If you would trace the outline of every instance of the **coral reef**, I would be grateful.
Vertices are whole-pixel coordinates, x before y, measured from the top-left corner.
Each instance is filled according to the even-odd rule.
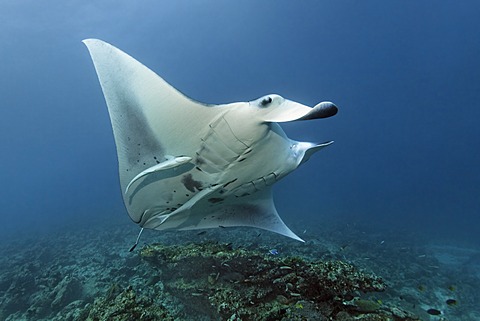
[[[356,303],[364,308],[362,310],[344,303],[343,297],[365,292],[385,291],[384,281],[375,275],[363,272],[351,265],[341,261],[310,261],[297,257],[272,255],[240,247],[234,249],[231,244],[208,242],[200,244],[189,244],[185,246],[168,246],[160,244],[154,244],[143,248],[140,253],[142,259],[161,271],[161,279],[166,290],[188,302],[195,302],[194,306],[201,307],[202,311],[195,312],[209,315],[215,319],[228,320],[313,320],[334,319],[337,314],[353,317],[362,314],[374,314],[374,320],[390,320],[394,314],[386,307],[381,307],[366,309],[367,303]],[[404,317],[394,317],[398,320],[414,320],[415,316],[406,313]]]
[[[76,226],[54,235],[38,236],[32,235],[19,237],[0,244],[0,320],[70,321],[91,320],[174,320],[179,321],[238,320],[389,320],[393,321],[427,319],[472,321],[478,319],[478,288],[480,284],[474,251],[459,248],[424,246],[425,242],[409,235],[401,236],[351,225],[324,226],[324,230],[305,231],[303,236],[308,242],[300,243],[269,233],[261,233],[253,229],[224,229],[175,233],[144,232],[142,242],[152,245],[140,245],[135,252],[127,252],[137,235],[128,221],[115,224],[110,220],[106,223],[90,224],[84,228]],[[449,258],[461,253],[460,260]]]

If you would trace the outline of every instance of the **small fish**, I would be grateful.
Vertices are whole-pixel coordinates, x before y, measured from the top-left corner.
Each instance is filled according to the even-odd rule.
[[[456,288],[454,285],[450,285],[448,288],[449,290],[453,292],[454,290],[455,292]]]
[[[454,299],[447,299],[446,302],[447,305],[452,306],[453,306],[457,304],[457,301]]]
[[[432,309],[428,309],[426,312],[431,315],[441,315],[441,311],[437,310],[438,309],[430,308]]]
[[[274,255],[278,255],[279,253],[277,249],[271,249],[270,251],[269,249],[269,254]]]
[[[208,232],[204,231],[200,231],[202,232],[198,232],[197,235],[200,235],[198,236],[206,234]]]
[[[343,299],[346,301],[350,301],[354,299],[354,296],[350,294],[347,294],[343,296]]]
[[[380,243],[380,245],[384,244],[385,242],[383,239]]]

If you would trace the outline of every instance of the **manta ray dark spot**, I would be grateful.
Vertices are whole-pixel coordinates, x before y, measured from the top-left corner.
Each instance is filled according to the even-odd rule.
[[[224,188],[231,184],[232,183],[238,180],[236,179],[238,178],[236,178],[232,180],[223,185]]]
[[[442,314],[441,311],[433,308],[429,309],[426,312],[431,315],[440,315]]]
[[[210,198],[207,200],[211,203],[218,203],[223,201],[225,199],[221,198]]]
[[[181,181],[185,187],[186,188],[190,191],[193,192],[195,192],[195,188],[200,191],[202,187],[202,183],[200,181],[196,181],[192,178],[192,174],[187,174],[182,177],[182,181]]]
[[[195,160],[195,164],[196,166],[200,166],[204,164],[205,164],[205,162],[203,158],[201,158],[197,153],[197,156]]]

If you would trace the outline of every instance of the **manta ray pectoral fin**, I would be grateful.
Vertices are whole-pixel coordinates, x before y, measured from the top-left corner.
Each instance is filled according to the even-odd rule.
[[[254,227],[270,231],[304,242],[304,241],[288,228],[279,216],[275,208],[272,197],[271,188],[267,188],[254,194],[243,197],[233,198],[234,202],[228,199],[221,200],[218,194],[214,193],[218,187],[211,187],[200,192],[169,216],[167,220],[163,220],[161,225],[155,225],[153,221],[143,227],[153,228],[159,230],[168,229],[189,230],[209,228],[245,226]]]
[[[130,181],[125,190],[126,195],[131,185],[139,179],[149,174],[160,171],[177,167],[186,163],[190,162],[192,159],[191,157],[183,156],[178,157],[166,156],[167,160],[158,164],[148,168],[137,175]]]
[[[223,226],[246,226],[259,228],[280,234],[302,242],[305,242],[287,227],[287,226],[279,216],[274,204],[270,187],[266,189],[244,198],[238,198],[244,200],[244,202],[239,204],[225,205],[225,208],[218,211],[219,217],[215,220],[219,223],[214,227]]]
[[[240,214],[238,219],[233,219],[232,222],[236,222],[236,226],[247,226],[259,228],[280,234],[302,242],[306,242],[293,232],[287,226],[280,217],[277,212],[272,199],[267,200],[263,200],[260,202],[255,202],[252,207],[247,204],[238,206],[236,209]],[[230,226],[228,220],[221,226]]]
[[[161,214],[155,215],[150,218],[146,220],[142,227],[152,229],[160,230],[171,229],[175,229],[186,220],[190,218],[195,208],[202,207],[202,204],[204,204],[207,196],[211,194],[220,188],[218,184],[217,186],[205,188],[196,194],[191,198],[184,204],[174,211],[168,214],[159,213]],[[186,230],[194,229],[195,228],[190,228]]]
[[[216,115],[216,109],[208,107],[185,96],[148,68],[122,51],[107,43],[97,39],[87,39],[83,41],[90,52],[106,101],[114,134],[118,158],[121,189],[126,192],[128,184],[136,180],[135,176],[155,165],[157,159],[161,160],[168,155],[178,156],[182,153],[190,153],[194,151],[191,138],[210,122]],[[139,208],[135,209],[128,208],[136,212]]]

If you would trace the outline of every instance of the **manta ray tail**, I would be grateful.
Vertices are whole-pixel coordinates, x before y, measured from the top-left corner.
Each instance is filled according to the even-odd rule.
[[[144,229],[145,228],[141,228],[141,229],[137,237],[135,244],[130,248],[129,252],[131,252],[135,249],[139,242],[139,240]]]

